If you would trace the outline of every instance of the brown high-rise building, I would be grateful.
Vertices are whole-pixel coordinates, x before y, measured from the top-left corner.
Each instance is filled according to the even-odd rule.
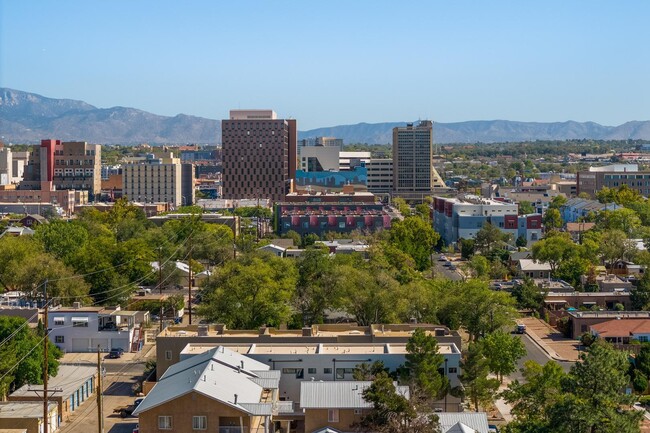
[[[295,178],[297,159],[297,124],[295,119],[277,119],[276,113],[271,110],[231,110],[229,120],[222,120],[222,157],[223,161],[222,184],[222,194],[224,199],[243,199],[268,198],[274,201],[281,201],[289,190],[291,180]]]

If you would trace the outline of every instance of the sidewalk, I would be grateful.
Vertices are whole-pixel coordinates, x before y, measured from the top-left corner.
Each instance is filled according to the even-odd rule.
[[[526,334],[551,358],[556,361],[573,362],[577,361],[580,352],[578,351],[579,342],[565,337],[559,332],[542,320],[532,317],[523,317],[518,322],[526,325]]]

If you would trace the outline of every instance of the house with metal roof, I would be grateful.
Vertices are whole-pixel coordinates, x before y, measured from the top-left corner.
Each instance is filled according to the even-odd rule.
[[[489,426],[487,416],[487,414],[483,412],[444,412],[436,414],[439,420],[441,433],[489,433]]]
[[[223,433],[232,432],[268,433],[272,431],[271,422],[278,423],[287,431],[288,421],[277,421],[272,418],[284,412],[293,413],[293,402],[280,402],[278,392],[280,372],[272,369],[268,366],[236,352],[221,346],[184,360],[170,367],[159,380],[136,409],[133,414],[139,417],[140,433],[157,432],[162,429],[177,431],[203,430],[218,431]]]
[[[0,430],[7,429],[24,429],[28,433],[44,433],[43,423],[44,405],[42,402],[0,402]],[[48,433],[56,432],[59,428],[59,420],[57,404],[51,401],[48,405]]]
[[[356,431],[356,426],[368,412],[372,408],[372,404],[364,399],[362,392],[371,385],[372,381],[301,381],[300,406],[305,415],[305,433],[312,433],[321,432],[325,429],[331,429],[341,432],[351,432]],[[410,395],[408,386],[396,386],[396,391],[408,399]]]

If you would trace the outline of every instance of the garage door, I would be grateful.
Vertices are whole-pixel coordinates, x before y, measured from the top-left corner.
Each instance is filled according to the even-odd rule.
[[[92,351],[96,351],[98,346],[100,347],[100,350],[105,352],[109,350],[108,343],[108,339],[93,338],[91,343]]]
[[[82,338],[73,338],[72,341],[72,352],[88,352],[89,350],[88,341],[90,341],[86,338],[80,339]]]
[[[117,348],[121,348],[122,349],[126,352],[130,352],[131,348],[129,346],[128,339],[112,339],[111,342],[111,349]]]

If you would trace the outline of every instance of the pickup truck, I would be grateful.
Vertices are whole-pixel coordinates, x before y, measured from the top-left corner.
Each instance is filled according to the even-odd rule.
[[[114,408],[113,413],[119,413],[122,418],[125,418],[129,416],[134,412],[137,407],[144,399],[145,398],[139,398],[135,399],[134,403],[129,405],[123,406],[121,406]]]

